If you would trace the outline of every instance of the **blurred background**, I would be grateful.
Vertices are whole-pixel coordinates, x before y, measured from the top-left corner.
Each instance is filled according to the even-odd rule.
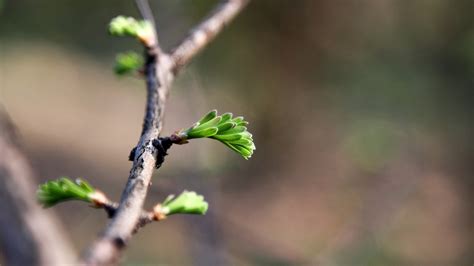
[[[211,210],[205,217],[181,216],[148,226],[133,238],[125,257],[124,265],[472,265],[474,261],[474,214],[472,204],[474,197],[474,126],[474,0],[420,0],[406,1],[386,0],[256,0],[209,46],[179,76],[171,91],[165,123],[165,134],[187,127],[211,109],[243,115],[248,119],[258,149],[248,162],[215,141],[203,140],[172,148],[162,168],[155,173],[146,206],[150,208],[169,194],[191,189],[206,195]],[[112,71],[115,54],[127,50],[142,50],[133,40],[107,36],[106,27],[110,19],[118,14],[138,16],[133,1],[0,0],[0,103],[8,112],[19,130],[22,144],[41,182],[61,176],[83,177],[118,201],[130,167],[127,156],[138,140],[143,119],[145,92],[143,81],[135,77],[117,78]],[[171,48],[215,5],[216,1],[150,0],[156,19],[161,42],[166,49]],[[78,253],[88,245],[104,227],[107,221],[105,213],[72,201],[44,211],[57,213]]]

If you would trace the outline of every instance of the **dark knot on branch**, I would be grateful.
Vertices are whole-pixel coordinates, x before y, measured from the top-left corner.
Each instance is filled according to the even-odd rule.
[[[174,144],[181,144],[182,141],[181,138],[174,134],[169,137],[160,137],[152,141],[152,145],[156,150],[156,163],[154,167],[159,168],[164,161],[164,159],[167,154],[168,149]],[[136,147],[131,150],[131,151],[129,155],[129,161],[134,161],[136,154]]]
[[[169,137],[165,137],[161,138],[155,139],[153,140],[152,144],[157,150],[157,155],[155,167],[158,168],[159,168],[164,161],[164,159],[167,154],[167,150],[171,147],[173,143]]]

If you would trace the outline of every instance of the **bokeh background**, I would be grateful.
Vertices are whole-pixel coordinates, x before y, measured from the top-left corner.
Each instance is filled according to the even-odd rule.
[[[124,265],[472,265],[474,261],[474,178],[474,127],[474,1],[470,0],[306,0],[296,1],[256,0],[180,75],[171,92],[165,123],[166,135],[189,125],[212,108],[247,117],[257,146],[254,156],[248,162],[213,140],[195,141],[188,145],[173,147],[163,167],[155,173],[147,202],[148,209],[171,193],[192,189],[204,194],[210,203],[210,212],[204,217],[181,216],[148,226],[132,239]],[[22,143],[41,182],[61,176],[83,177],[115,199],[119,198],[129,172],[128,152],[136,144],[141,129],[145,94],[143,81],[136,77],[118,78],[111,72],[115,53],[141,49],[133,40],[112,38],[106,34],[106,25],[111,18],[119,14],[138,16],[133,1],[0,0],[0,104],[7,110],[19,129]],[[157,22],[161,42],[166,49],[173,47],[212,7],[216,1],[150,0]],[[45,212],[57,212],[78,253],[93,240],[107,222],[105,213],[72,201]]]

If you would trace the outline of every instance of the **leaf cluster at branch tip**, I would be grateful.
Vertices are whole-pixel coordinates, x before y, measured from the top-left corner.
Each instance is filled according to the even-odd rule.
[[[136,20],[135,18],[122,16],[114,17],[109,24],[108,30],[111,35],[120,37],[124,36],[128,36],[140,39],[141,40],[145,39],[149,36],[153,34],[153,27],[151,23],[147,21],[143,20]]]
[[[248,122],[242,117],[233,117],[232,113],[225,113],[219,117],[216,110],[212,110],[191,127],[178,133],[178,136],[184,140],[196,138],[210,138],[218,140],[242,156],[246,159],[250,158],[256,148],[253,141],[252,134],[247,131]]]
[[[204,215],[208,208],[208,203],[204,199],[203,195],[199,195],[193,191],[188,191],[184,190],[177,198],[173,195],[168,196],[167,198],[161,205],[166,215],[178,214],[195,214]]]
[[[85,181],[81,179],[76,179],[75,182],[66,177],[63,177],[57,180],[49,181],[45,183],[40,185],[37,191],[37,197],[40,203],[46,208],[50,207],[60,202],[70,200],[80,200],[88,202],[92,202],[91,196],[96,191],[90,184]]]
[[[124,53],[120,53],[116,56],[116,60],[114,68],[114,72],[118,75],[124,75],[133,72],[137,70],[143,66],[144,62],[143,56],[142,56],[135,52],[131,51]]]

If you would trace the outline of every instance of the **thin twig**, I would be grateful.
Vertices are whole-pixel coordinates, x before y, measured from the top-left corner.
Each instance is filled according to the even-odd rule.
[[[157,164],[157,158],[161,158],[165,155],[162,150],[156,148],[152,143],[158,138],[163,126],[163,119],[166,101],[170,86],[176,73],[184,65],[208,43],[242,8],[248,0],[229,0],[222,3],[212,12],[210,16],[195,28],[191,33],[174,51],[172,57],[167,54],[161,52],[156,34],[154,40],[146,47],[145,56],[146,54],[145,72],[147,91],[147,99],[145,115],[141,137],[135,149],[132,168],[119,205],[114,216],[100,237],[86,252],[83,260],[85,265],[110,265],[118,262],[121,252],[139,224],[143,206],[154,169]],[[142,11],[144,16],[151,16],[146,11]]]
[[[173,50],[172,48],[171,56],[175,64],[174,69],[175,73],[178,71],[184,66],[214,38],[231,20],[235,18],[238,13],[245,7],[249,0],[226,0],[217,5],[207,18],[191,30],[187,37],[178,45]]]
[[[152,23],[153,26],[156,30],[156,24],[148,1],[146,0],[135,0],[137,7],[138,8],[143,19],[147,20]]]
[[[155,43],[154,44],[154,49],[157,49],[157,53],[160,54],[162,53],[161,48],[159,43],[157,29],[154,17],[150,6],[148,0],[135,0],[136,5],[143,19],[148,21],[152,24],[153,28],[154,38]]]

